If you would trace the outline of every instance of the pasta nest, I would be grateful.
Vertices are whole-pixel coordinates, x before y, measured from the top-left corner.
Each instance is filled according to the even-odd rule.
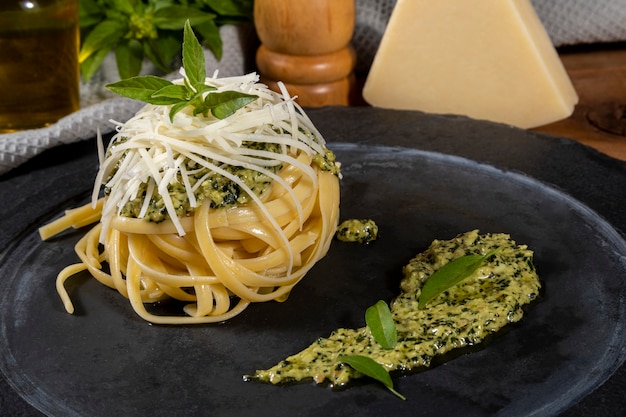
[[[107,150],[99,140],[100,169],[97,175],[91,203],[66,212],[64,216],[39,229],[44,239],[70,226],[78,227],[97,222],[74,246],[80,262],[63,269],[57,279],[57,289],[68,312],[73,312],[73,306],[65,288],[65,280],[85,269],[100,282],[127,297],[136,313],[149,322],[165,324],[183,324],[221,322],[240,314],[250,303],[285,300],[293,288],[328,251],[336,229],[339,216],[339,168],[320,133],[303,111],[283,88],[280,95],[259,83],[255,73],[243,77],[207,78],[207,83],[216,87],[217,91],[234,90],[256,95],[257,99],[223,120],[194,114],[191,108],[183,109],[170,121],[168,106],[147,105],[126,123],[119,123]],[[181,301],[179,314],[161,315],[146,306],[168,299]]]

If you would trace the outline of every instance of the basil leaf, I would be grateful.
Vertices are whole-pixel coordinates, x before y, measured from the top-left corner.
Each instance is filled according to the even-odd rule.
[[[167,73],[171,72],[174,68],[174,67],[180,65],[175,61],[178,61],[178,56],[181,52],[182,44],[182,37],[177,32],[169,31],[161,31],[156,45],[157,50],[160,60],[167,65]]]
[[[370,330],[375,340],[385,349],[392,349],[396,346],[397,340],[397,332],[395,324],[389,308],[386,302],[380,299],[377,303],[367,309],[365,315],[366,323]]]
[[[193,113],[191,113],[195,116],[199,114],[203,114],[206,118],[208,116],[209,108],[205,103],[205,102],[201,93],[197,93],[190,101],[190,103],[194,108]]]
[[[170,84],[172,85],[167,85],[153,93],[151,96],[153,98],[161,98],[159,97],[176,99],[179,101],[183,100],[187,101],[192,97],[189,91],[184,85],[180,85]]]
[[[135,12],[132,3],[126,0],[110,0],[111,3],[110,6],[113,9],[124,14],[129,15],[129,16]]]
[[[253,0],[240,0],[236,1],[214,0],[203,0],[210,8],[214,10],[222,16],[232,16],[249,17],[252,15],[253,5]]]
[[[141,71],[143,60],[143,49],[140,43],[136,40],[129,40],[121,41],[115,48],[115,54],[119,76],[122,79],[133,77],[138,75]]]
[[[340,356],[338,359],[339,362],[348,364],[352,368],[361,373],[382,383],[395,395],[402,400],[407,400],[404,396],[395,390],[393,386],[393,382],[387,370],[381,365],[379,363],[368,357],[359,355],[349,355],[345,356]]]
[[[207,95],[204,102],[214,116],[219,119],[224,119],[232,115],[239,109],[258,98],[256,95],[251,95],[235,91],[225,91],[218,93],[211,93]]]
[[[203,45],[209,49],[213,54],[218,61],[220,61],[222,57],[223,53],[223,43],[220,34],[219,28],[215,22],[216,21],[209,21],[195,27],[195,29],[201,36],[203,40]]]
[[[89,80],[95,73],[98,69],[110,51],[103,49],[97,51],[84,60],[80,65],[81,76],[85,82]]]
[[[94,53],[102,49],[110,50],[123,36],[126,31],[127,24],[123,22],[115,20],[107,20],[97,25],[87,36],[82,44],[79,54],[78,59],[81,64],[83,62]]]
[[[205,84],[206,78],[205,57],[201,46],[194,33],[188,20],[187,22],[186,20],[184,28],[184,34],[182,58],[185,74],[192,86],[195,87]]]
[[[479,255],[468,255],[462,256],[451,261],[444,265],[433,273],[427,280],[422,288],[419,299],[418,308],[423,309],[427,303],[437,296],[475,273],[485,260],[500,250],[500,247],[483,256]]]
[[[216,87],[204,84],[196,87],[197,93],[202,93],[208,91],[216,90],[217,89]]]
[[[169,56],[167,53],[170,50],[163,48],[163,44],[168,38],[164,37],[159,39],[159,41],[152,39],[143,39],[142,44],[144,51],[145,56],[158,68],[162,71],[166,73],[171,72]]]
[[[169,5],[171,6],[162,7],[156,10],[154,14],[153,22],[156,27],[160,29],[171,30],[178,30],[183,29],[187,20],[189,21],[191,26],[195,26],[202,23],[215,19],[216,15],[208,12],[204,12],[196,8],[179,5]]]
[[[172,121],[173,123],[174,116],[181,110],[188,105],[189,105],[189,102],[185,101],[184,101],[173,105],[170,110],[169,115],[170,121]]]
[[[79,0],[79,23],[81,28],[92,26],[96,24],[102,20],[105,16],[105,12],[95,0]]]
[[[173,85],[171,82],[162,78],[148,75],[149,76],[139,76],[119,81],[115,83],[109,84],[106,87],[110,90],[120,95],[148,103],[159,105],[174,104],[180,101],[180,100],[167,97],[151,97],[154,93],[169,85]]]

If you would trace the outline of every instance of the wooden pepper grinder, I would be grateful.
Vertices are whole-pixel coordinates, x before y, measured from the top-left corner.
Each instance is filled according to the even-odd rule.
[[[353,71],[356,63],[356,55],[350,44],[354,29],[355,19],[355,0],[254,0],[254,22],[261,44],[257,51],[256,64],[261,76],[261,81],[277,92],[277,81],[283,81],[291,96],[298,96],[297,101],[301,106],[316,107],[330,105],[350,105],[354,83]]]

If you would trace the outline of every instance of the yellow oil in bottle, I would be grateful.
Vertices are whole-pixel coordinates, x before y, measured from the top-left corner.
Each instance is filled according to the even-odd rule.
[[[77,59],[79,44],[77,0],[65,0],[45,1],[20,1],[18,7],[0,9],[0,132],[35,128],[52,124],[62,117],[79,109],[79,68]]]

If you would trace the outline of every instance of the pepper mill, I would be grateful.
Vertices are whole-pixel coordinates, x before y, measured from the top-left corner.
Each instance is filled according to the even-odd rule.
[[[254,0],[254,22],[261,44],[256,53],[256,63],[263,83],[273,90],[280,91],[276,82],[282,81],[291,96],[297,96],[297,102],[303,107],[317,107],[331,105],[350,105],[355,79],[353,72],[356,62],[356,55],[350,43],[353,34],[355,22],[355,0]]]

